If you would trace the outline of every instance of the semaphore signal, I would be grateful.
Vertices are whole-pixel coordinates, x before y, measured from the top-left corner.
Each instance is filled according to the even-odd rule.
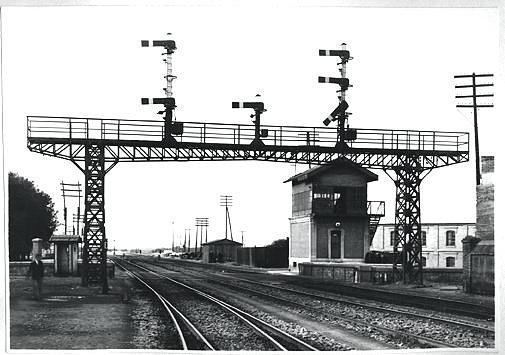
[[[261,138],[265,138],[268,137],[268,129],[260,129],[260,118],[261,114],[267,111],[264,107],[264,102],[232,102],[232,108],[249,108],[254,110],[254,114],[249,117],[254,118],[253,122],[255,126],[255,137],[250,145],[263,146],[264,144]],[[258,97],[261,95],[255,95]]]
[[[176,142],[172,135],[182,135],[183,131],[183,125],[179,122],[173,122],[173,112],[176,107],[175,100],[173,96],[172,83],[177,77],[173,75],[172,60],[172,55],[177,48],[174,40],[155,40],[151,41],[145,40],[141,40],[141,47],[160,47],[164,48],[166,52],[162,53],[165,57],[163,60],[166,65],[166,75],[163,76],[166,81],[166,87],[162,89],[165,93],[165,98],[142,98],[141,101],[142,105],[149,104],[163,104],[165,109],[158,112],[158,114],[164,114],[164,121],[165,121],[162,140],[171,143]],[[166,34],[171,36],[171,33]]]
[[[342,77],[339,78],[318,76],[318,82],[322,83],[336,84],[340,86],[340,90],[337,90],[339,102],[338,106],[327,116],[323,122],[326,127],[333,121],[338,121],[338,126],[337,126],[339,138],[337,144],[343,145],[345,141],[351,141],[356,139],[356,130],[344,127],[350,114],[351,113],[346,112],[349,106],[345,99],[346,91],[350,87],[349,80],[346,76],[346,65],[349,60],[351,60],[350,53],[346,48],[346,44],[342,43],[342,50],[319,50],[319,56],[335,56],[340,57],[341,62],[337,64],[342,66],[338,69]]]

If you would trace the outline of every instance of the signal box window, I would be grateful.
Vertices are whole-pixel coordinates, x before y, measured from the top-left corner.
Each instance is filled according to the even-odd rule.
[[[446,232],[446,246],[455,246],[455,232],[456,231],[450,230]]]
[[[453,257],[447,257],[446,260],[446,267],[454,267],[455,265],[455,258]]]
[[[422,264],[423,265],[421,266],[426,267],[426,257],[423,257],[421,258]]]
[[[421,231],[421,242],[422,246],[426,246],[426,231]]]
[[[339,192],[334,192],[333,201],[334,201],[334,205],[336,206],[341,198],[341,193]]]

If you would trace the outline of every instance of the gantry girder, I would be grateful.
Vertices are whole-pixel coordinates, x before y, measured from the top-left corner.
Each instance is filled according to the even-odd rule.
[[[391,169],[402,165],[404,160],[402,157],[413,154],[418,157],[423,169],[431,169],[468,161],[468,152],[462,151],[447,151],[425,150],[419,153],[404,149],[354,148],[306,146],[266,146],[256,147],[244,144],[236,145],[213,143],[184,143],[167,145],[163,142],[139,141],[128,141],[88,140],[94,144],[98,144],[104,147],[104,158],[106,162],[116,163],[120,162],[153,161],[195,161],[250,160],[273,161],[319,164],[325,164],[343,156],[364,167],[370,168]],[[45,155],[57,157],[74,161],[84,161],[86,141],[82,139],[64,142],[64,139],[33,138],[28,141],[30,150]]]
[[[344,157],[366,168],[381,169],[387,172],[396,184],[396,208],[395,213],[396,231],[393,273],[394,279],[422,283],[420,201],[420,184],[423,178],[431,169],[469,161],[469,133],[455,132],[372,129],[356,129],[356,139],[347,143],[338,142],[338,128],[290,126],[261,126],[269,132],[257,143],[254,125],[182,122],[182,133],[168,140],[164,139],[166,131],[162,121],[115,120],[63,117],[29,116],[27,121],[28,147],[33,152],[70,160],[84,172],[86,180],[86,196],[84,248],[87,260],[86,269],[87,274],[83,276],[83,284],[90,282],[101,282],[106,285],[106,254],[104,191],[105,174],[119,162],[174,161],[202,161],[253,160],[297,163],[326,164],[340,157]]]

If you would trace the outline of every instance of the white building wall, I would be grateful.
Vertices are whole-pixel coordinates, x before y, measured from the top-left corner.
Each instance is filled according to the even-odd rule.
[[[431,268],[445,268],[447,258],[452,256],[455,260],[455,268],[463,268],[462,239],[468,235],[475,236],[475,223],[426,223],[422,225],[422,231],[426,232],[426,245],[423,245],[423,255],[426,259],[426,267]],[[382,251],[393,252],[393,246],[391,245],[390,234],[394,229],[394,224],[379,224],[370,249],[374,251]],[[447,245],[447,231],[454,231],[455,237],[455,246]]]

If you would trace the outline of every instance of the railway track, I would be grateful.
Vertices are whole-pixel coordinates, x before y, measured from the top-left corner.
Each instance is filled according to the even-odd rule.
[[[215,350],[208,340],[201,334],[193,323],[181,312],[166,298],[161,293],[157,291],[146,282],[138,275],[125,267],[121,263],[115,262],[115,264],[121,268],[132,278],[136,280],[153,293],[155,297],[159,300],[169,316],[170,317],[177,332],[178,338],[175,339],[176,345],[180,345],[180,349],[185,350]]]
[[[257,334],[268,342],[270,348],[265,350],[296,351],[317,351],[318,349],[311,345],[289,334],[278,328],[271,325],[252,315],[220,299],[188,285],[165,275],[160,274],[143,266],[126,261],[120,262],[114,261],[121,267],[155,294],[164,305],[168,305],[167,309],[173,321],[177,324],[177,318],[184,320],[183,325],[190,329],[190,333],[199,338],[194,342],[199,348],[190,348],[196,350],[229,350],[227,349],[218,349],[207,340],[205,338],[197,328],[197,326],[193,325],[183,313],[172,305],[165,296],[146,281],[146,277],[132,271],[132,267],[140,269],[144,272],[159,278],[170,281],[171,283],[183,288],[220,307],[239,319]],[[183,333],[181,328],[179,333]],[[185,351],[189,348],[183,348]],[[125,266],[125,264],[131,267]],[[189,326],[185,325],[192,324]]]
[[[292,284],[298,287],[305,287],[308,282],[311,286],[311,291],[317,290],[323,292],[347,296],[360,299],[366,299],[367,303],[372,300],[386,304],[391,303],[391,299],[395,299],[394,307],[402,306],[419,308],[442,313],[464,316],[477,319],[494,320],[494,308],[482,305],[438,297],[422,296],[395,290],[382,290],[360,287],[359,285],[329,284],[321,284],[312,278],[303,277],[299,278],[280,276],[277,276],[287,283]],[[206,264],[206,270],[224,271],[229,274],[234,273],[246,274],[253,276],[265,274],[250,270],[236,270],[232,267],[227,267],[220,265],[210,265]],[[170,264],[182,264],[186,267],[202,270],[202,266],[189,261],[181,260],[173,261],[164,259],[163,263]]]
[[[391,313],[412,319],[423,319],[427,322],[426,326],[434,326],[433,321],[445,324],[451,328],[458,327],[470,330],[470,334],[474,336],[473,332],[481,332],[485,334],[487,339],[494,338],[494,329],[488,325],[484,326],[447,318],[433,316],[432,314],[423,314],[410,309],[395,309],[390,306],[385,307],[344,300],[315,293],[276,286],[228,275],[219,275],[207,273],[208,275],[212,275],[212,281],[221,285],[245,292],[257,295],[258,297],[267,298],[278,303],[284,303],[293,306],[321,314],[328,314],[334,306],[330,303],[341,303],[382,312],[384,317]],[[459,347],[454,342],[442,341],[426,336],[400,330],[374,325],[374,328],[386,334],[415,338],[419,344],[434,347]],[[278,293],[289,293],[304,297],[308,297],[326,302],[326,305],[316,307],[310,306],[310,303],[302,302],[278,295],[274,295],[259,290],[263,288],[274,290]],[[223,279],[229,279],[253,285],[254,289],[237,285],[233,285],[228,282],[224,282]],[[370,326],[370,323],[350,316],[349,321],[365,326]],[[438,338],[443,338],[444,335],[430,329]],[[336,311],[335,316],[343,317],[343,314]],[[462,339],[456,339],[460,344]],[[200,276],[202,271],[199,269]]]
[[[403,315],[413,316],[432,321],[437,321],[452,326],[458,326],[473,330],[484,332],[494,333],[494,327],[490,325],[484,325],[480,323],[473,323],[467,320],[452,319],[438,315],[424,313],[412,308],[406,308],[389,305],[375,305],[361,301],[351,300],[324,295],[317,293],[272,285],[266,285],[270,288],[277,290],[314,298],[326,301],[338,302],[354,306],[357,306],[375,310]],[[244,279],[233,276],[226,275],[225,277],[239,281],[261,286],[265,286],[265,283],[261,283],[253,280]]]

